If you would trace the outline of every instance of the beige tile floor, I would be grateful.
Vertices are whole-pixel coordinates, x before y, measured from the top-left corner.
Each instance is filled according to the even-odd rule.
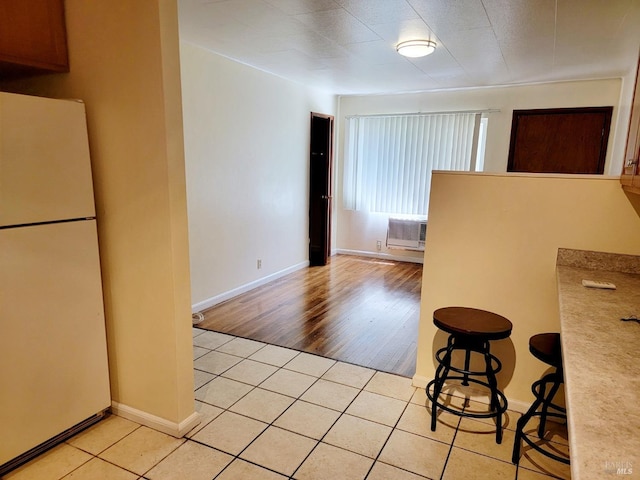
[[[196,408],[202,415],[202,423],[181,440],[113,415],[4,477],[8,480],[125,480],[129,479],[248,480],[256,479],[341,480],[499,479],[542,480],[553,478],[570,478],[569,468],[525,447],[519,467],[510,463],[517,413],[509,411],[505,420],[504,439],[501,445],[495,444],[495,425],[489,420],[475,420],[442,413],[436,431],[431,433],[425,391],[411,387],[410,379],[271,345],[194,328],[194,364]],[[559,451],[567,451],[566,435],[559,427],[551,440]],[[482,409],[482,404],[467,400],[467,408]],[[463,403],[464,399],[452,398],[452,403]]]

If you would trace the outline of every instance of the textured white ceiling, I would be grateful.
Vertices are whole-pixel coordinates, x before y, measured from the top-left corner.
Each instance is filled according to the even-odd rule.
[[[636,69],[640,40],[640,0],[179,0],[180,35],[182,39],[243,63],[288,79],[338,94],[368,94],[623,76]],[[432,56],[409,60],[396,53],[395,46],[398,42],[418,38],[433,39],[438,45]]]

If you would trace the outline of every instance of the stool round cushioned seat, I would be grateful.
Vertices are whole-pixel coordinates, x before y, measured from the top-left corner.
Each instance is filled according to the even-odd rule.
[[[543,333],[532,336],[529,341],[529,348],[534,357],[555,368],[562,368],[562,358],[560,340],[560,333]]]
[[[512,329],[512,323],[506,318],[494,313],[469,307],[446,307],[436,310],[433,315],[434,324],[440,329],[450,334],[457,335],[464,335],[476,337],[482,337],[488,340],[495,340],[509,337]]]

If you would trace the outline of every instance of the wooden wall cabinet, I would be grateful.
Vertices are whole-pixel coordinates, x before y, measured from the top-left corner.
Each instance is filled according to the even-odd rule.
[[[64,8],[64,0],[0,0],[0,78],[6,78],[44,73],[65,72],[69,71]]]
[[[632,104],[630,121],[624,160],[623,171],[620,178],[621,184],[625,190],[633,193],[640,194],[640,171],[639,167],[640,155],[640,60],[636,77],[636,82]]]

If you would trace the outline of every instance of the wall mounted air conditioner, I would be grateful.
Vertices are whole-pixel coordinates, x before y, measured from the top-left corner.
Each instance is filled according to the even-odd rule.
[[[389,218],[388,222],[387,241],[386,243],[388,248],[397,248],[409,250],[416,250],[423,251],[425,244],[426,228],[427,222],[424,220],[413,220]]]

